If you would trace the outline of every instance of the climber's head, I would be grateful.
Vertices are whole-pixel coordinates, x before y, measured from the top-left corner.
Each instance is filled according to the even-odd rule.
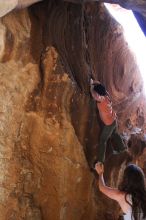
[[[139,217],[139,210],[142,211],[143,215],[143,220],[146,216],[146,191],[145,178],[143,170],[141,168],[134,164],[130,164],[125,168],[124,172],[123,177],[119,186],[119,190],[125,192],[125,198],[126,202],[127,195],[131,195],[132,197],[132,213],[134,217],[133,219],[142,219],[140,218]]]
[[[136,195],[139,195],[137,192],[141,191],[142,193],[142,189],[144,193],[145,189],[145,182],[143,170],[141,168],[134,164],[129,164],[125,169],[124,171],[123,178],[119,187],[120,190],[121,188],[121,190],[126,192],[132,195],[135,193],[137,193]]]
[[[107,92],[104,86],[104,85],[101,84],[101,83],[100,83],[93,84],[93,87],[94,85],[93,90],[101,96],[106,96],[107,94]]]

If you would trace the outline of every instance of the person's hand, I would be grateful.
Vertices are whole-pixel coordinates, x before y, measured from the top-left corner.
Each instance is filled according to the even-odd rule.
[[[104,167],[103,163],[99,162],[95,164],[95,168],[96,172],[100,175],[104,173]]]
[[[93,85],[93,81],[94,82],[92,78],[90,80],[90,85]]]
[[[97,80],[93,80],[93,84],[101,84],[101,82]]]
[[[90,92],[93,98],[93,93],[94,87],[93,82],[94,82],[92,78],[90,80]]]
[[[100,81],[96,80],[93,80],[91,77],[90,81],[90,85],[100,84]]]

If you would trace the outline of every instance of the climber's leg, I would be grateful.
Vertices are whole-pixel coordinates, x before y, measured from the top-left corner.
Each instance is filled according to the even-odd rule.
[[[123,152],[121,151],[127,150],[127,146],[126,145],[122,139],[122,138],[118,132],[116,127],[115,130],[113,132],[112,137],[114,138],[114,142],[118,152]]]
[[[102,164],[105,160],[106,145],[109,138],[112,134],[116,126],[116,122],[115,121],[110,125],[105,125],[103,129],[100,137],[97,155],[97,161],[102,162]]]

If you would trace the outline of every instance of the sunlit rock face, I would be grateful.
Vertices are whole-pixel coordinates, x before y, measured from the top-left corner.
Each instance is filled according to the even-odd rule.
[[[146,37],[146,2],[143,0],[123,0],[125,1],[121,0],[102,0],[100,1],[106,2],[118,4],[122,7],[123,7],[127,9],[132,10],[139,24],[145,35]]]
[[[6,15],[10,12],[14,10],[21,9],[31,6],[31,5],[39,2],[43,0],[0,0],[0,17],[2,17]]]
[[[109,15],[104,7],[95,3],[82,6],[58,1],[45,1],[44,4],[34,6],[30,9],[11,13],[0,20],[0,95],[0,132],[1,136],[0,141],[0,219],[5,220],[25,220],[100,220],[118,219],[119,213],[119,207],[98,192],[94,174],[90,169],[96,157],[101,125],[94,102],[89,93],[89,82],[91,75],[105,84],[112,98],[113,104],[119,118],[119,129],[128,144],[133,156],[133,161],[138,164],[146,171],[144,131],[145,133],[145,101],[142,90],[142,80],[134,58],[123,38],[122,29]],[[111,152],[108,148],[105,166],[105,175],[107,182],[113,185],[117,185],[125,165],[129,162],[129,158],[123,155],[109,157]]]

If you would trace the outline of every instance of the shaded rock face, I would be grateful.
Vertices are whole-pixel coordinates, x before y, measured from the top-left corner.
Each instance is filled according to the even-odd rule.
[[[70,2],[78,4],[83,4],[89,2],[91,3],[96,2],[101,2],[99,3],[103,2],[113,4],[119,4],[120,6],[129,10],[132,10],[142,30],[145,35],[146,35],[146,2],[143,0],[63,0],[66,2]]]
[[[1,77],[0,116],[0,164],[1,168],[0,183],[0,219],[24,220],[75,220],[84,219],[99,220],[118,219],[119,213],[119,206],[99,193],[97,188],[94,174],[90,170],[96,156],[101,125],[94,101],[90,98],[89,87],[89,82],[91,75],[105,84],[112,98],[113,104],[119,119],[119,129],[129,146],[133,155],[133,162],[139,164],[146,172],[145,152],[145,99],[142,87],[142,80],[134,58],[123,37],[122,29],[108,14],[104,7],[95,3],[82,6],[58,1],[45,1],[44,4],[34,6],[30,9],[12,13],[0,20],[0,73]],[[108,161],[110,149],[107,149],[107,158],[105,166],[105,175],[107,182],[113,186],[117,185],[128,159],[120,155]]]

